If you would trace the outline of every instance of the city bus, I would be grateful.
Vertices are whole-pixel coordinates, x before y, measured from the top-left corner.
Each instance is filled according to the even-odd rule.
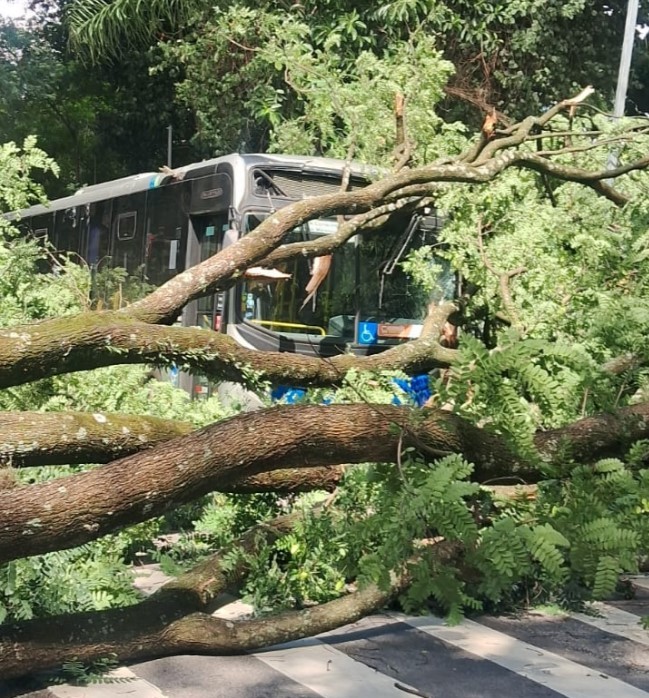
[[[82,188],[74,194],[15,214],[23,231],[49,241],[56,250],[80,256],[96,278],[109,269],[124,271],[125,278],[139,283],[141,290],[161,285],[175,275],[213,255],[251,231],[276,210],[307,197],[340,191],[342,178],[349,171],[349,191],[366,186],[378,175],[369,168],[328,158],[262,154],[232,154],[162,172],[144,173]],[[182,325],[203,327],[230,334],[240,345],[256,350],[290,352],[325,357],[347,352],[373,354],[395,344],[418,336],[431,294],[407,274],[402,265],[412,251],[424,245],[436,247],[441,221],[434,209],[415,215],[394,212],[380,228],[359,233],[328,258],[328,272],[310,299],[308,289],[317,261],[300,256],[276,267],[278,279],[246,279],[225,293],[217,293],[189,303],[178,320]],[[309,241],[336,231],[339,218],[313,220],[291,231],[284,242]],[[433,293],[440,299],[454,295],[454,277],[441,262],[438,288]]]

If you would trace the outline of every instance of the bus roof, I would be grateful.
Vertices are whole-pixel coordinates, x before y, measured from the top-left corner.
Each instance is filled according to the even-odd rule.
[[[250,168],[257,166],[300,171],[306,173],[340,174],[346,166],[346,161],[314,156],[302,156],[271,154],[231,154],[175,168],[171,171],[151,172],[142,173],[83,187],[70,196],[54,200],[45,205],[38,204],[20,211],[7,214],[7,218],[12,219],[41,215],[94,202],[131,194],[166,185],[181,179],[204,175],[215,172],[219,164],[228,163],[235,167],[239,162]],[[375,178],[381,171],[377,168],[351,162],[350,167],[353,176],[369,179]]]
[[[30,217],[49,213],[90,203],[99,200],[109,199],[146,190],[152,187],[151,182],[162,175],[153,172],[134,175],[81,188],[72,195],[52,201],[45,205],[39,204],[7,215],[11,219],[23,217]]]

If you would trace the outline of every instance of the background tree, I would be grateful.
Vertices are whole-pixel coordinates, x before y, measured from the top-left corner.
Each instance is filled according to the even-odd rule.
[[[31,9],[37,14],[27,23],[3,22],[0,26],[0,73],[4,89],[0,98],[0,141],[19,141],[32,134],[39,134],[39,144],[59,163],[59,177],[45,179],[50,197],[62,196],[83,185],[116,178],[140,171],[157,170],[167,159],[167,126],[173,126],[177,145],[175,151],[176,165],[196,159],[189,146],[183,146],[191,131],[191,119],[184,108],[176,108],[173,97],[173,81],[167,73],[150,74],[154,56],[147,50],[132,50],[109,63],[91,64],[68,51],[68,32],[61,18],[66,5],[34,2]],[[148,97],[145,105],[140,98],[145,92]]]
[[[454,73],[445,88],[448,96],[437,112],[447,122],[459,120],[476,128],[494,107],[500,117],[516,119],[543,109],[586,84],[594,84],[603,107],[612,102],[622,42],[626,3],[552,2],[438,2],[430,0],[398,0],[382,3],[356,3],[353,9],[339,1],[287,4],[282,2],[206,4],[199,0],[143,5],[132,0],[85,0],[72,4],[69,15],[73,45],[97,59],[107,55],[119,55],[127,46],[158,43],[165,57],[159,67],[173,72],[179,101],[196,116],[196,144],[202,152],[221,153],[235,150],[264,151],[278,121],[304,117],[302,94],[285,81],[284,63],[266,50],[270,45],[301,57],[297,71],[334,53],[342,74],[353,69],[361,52],[379,58],[399,51],[398,46],[421,36],[431,37],[442,57],[453,65]],[[633,78],[641,95],[644,80],[640,62]]]

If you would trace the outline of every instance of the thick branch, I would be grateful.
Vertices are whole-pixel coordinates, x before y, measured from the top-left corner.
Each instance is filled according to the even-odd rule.
[[[146,599],[134,606],[93,612],[70,613],[59,617],[0,626],[0,673],[3,677],[14,676],[58,666],[80,651],[86,660],[106,655],[99,648],[104,648],[106,642],[113,643],[117,649],[110,651],[124,660],[133,658],[128,643],[120,650],[122,633],[129,637],[136,633],[145,637],[188,614],[205,610],[221,593],[238,588],[248,572],[248,560],[265,544],[270,544],[290,531],[302,516],[301,512],[279,517],[253,527],[229,545],[208,557],[189,571],[170,581]],[[57,637],[61,638],[58,652],[42,651],[43,638]],[[235,564],[224,567],[223,561],[233,551],[240,551]],[[24,662],[24,656],[30,656],[29,665]]]
[[[649,438],[649,404],[644,403],[620,409],[614,412],[587,417],[567,426],[538,433],[535,438],[535,443],[540,452],[548,458],[558,454],[568,455],[578,463],[586,463],[610,456],[619,456],[632,444],[636,441]]]
[[[78,545],[130,524],[147,519],[208,492],[230,487],[240,479],[285,468],[323,467],[333,463],[397,462],[400,449],[411,446],[435,456],[445,453],[460,453],[473,464],[476,481],[513,477],[535,483],[540,476],[536,464],[520,461],[500,438],[471,425],[452,413],[434,410],[417,411],[390,405],[357,404],[321,406],[281,406],[238,416],[113,463],[62,479],[0,492],[0,561],[8,560]],[[551,457],[568,443],[577,459],[587,461],[607,454],[649,434],[649,405],[638,405],[610,415],[589,418],[559,430],[539,433],[535,440],[543,457]]]
[[[519,122],[512,124],[505,129],[497,131],[499,137],[494,140],[482,137],[478,143],[470,147],[467,152],[460,156],[461,161],[474,164],[483,163],[492,159],[497,152],[520,145],[528,139],[534,129],[541,129],[553,119],[564,109],[570,106],[566,100],[555,105],[538,117],[530,116]],[[495,115],[498,121],[502,120],[496,110],[491,107],[489,111]]]
[[[68,412],[56,413],[0,412],[0,432],[4,435],[0,447],[0,465],[19,467],[66,464],[106,463],[144,450],[194,430],[194,426],[187,423],[142,416],[114,414]],[[232,493],[274,492],[287,493],[320,490],[333,491],[344,475],[344,465],[331,467],[282,469],[256,475],[232,483],[221,491]]]
[[[482,183],[489,181],[509,167],[527,167],[560,178],[584,183],[619,204],[627,200],[602,180],[609,180],[634,169],[646,168],[649,163],[647,158],[622,168],[596,173],[578,168],[572,168],[550,162],[549,157],[536,157],[532,154],[510,150],[524,143],[534,127],[543,127],[567,105],[560,103],[540,117],[531,117],[502,132],[503,137],[487,143],[478,155],[472,154],[470,160],[455,159],[399,172],[359,190],[320,196],[297,202],[274,213],[255,230],[211,258],[173,278],[144,299],[125,309],[124,313],[151,323],[172,322],[187,302],[233,284],[249,266],[257,264],[269,256],[272,251],[280,245],[289,231],[311,219],[324,216],[364,213],[381,206],[399,190],[407,190],[414,185],[430,185],[441,182]]]
[[[297,256],[308,258],[332,253],[359,232],[369,229],[378,223],[383,223],[389,215],[397,211],[408,212],[433,204],[432,199],[415,198],[411,200],[407,197],[391,203],[387,203],[373,209],[367,213],[359,215],[339,226],[336,232],[313,240],[282,245],[274,250],[261,262],[261,266],[270,267],[289,260]]]
[[[649,168],[649,156],[623,166],[608,170],[590,171],[553,162],[534,153],[515,153],[518,166],[544,173],[565,181],[571,181],[583,184],[590,187],[620,207],[628,203],[628,198],[608,184],[604,180],[611,180],[633,171]]]
[[[330,602],[300,611],[290,611],[267,618],[240,621],[233,623],[202,614],[194,614],[176,622],[165,633],[165,646],[169,653],[236,654],[319,634],[353,622],[382,608],[405,588],[406,580],[394,579],[389,590],[382,590],[373,585]]]
[[[174,362],[223,380],[245,381],[251,369],[272,382],[281,383],[289,377],[293,385],[329,385],[340,381],[350,368],[371,371],[394,368],[410,373],[429,370],[440,365],[447,365],[455,359],[455,352],[440,346],[437,340],[439,335],[397,346],[383,353],[368,357],[341,355],[328,360],[289,353],[256,352],[240,346],[227,335],[200,329],[146,324],[115,312],[91,312],[68,318],[59,318],[0,332],[0,388],[26,383],[45,377],[111,365]]]
[[[106,463],[153,446],[157,444],[188,433],[194,429],[191,424],[152,417],[116,414],[70,412],[58,413],[0,412],[0,431],[3,439],[0,443],[0,465],[10,465],[14,467],[92,463]]]
[[[183,653],[220,654],[235,654],[320,633],[350,622],[379,609],[406,587],[407,575],[393,576],[387,589],[381,590],[374,586],[354,592],[334,601],[301,611],[291,611],[266,618],[231,622],[212,617],[205,612],[221,593],[239,586],[248,572],[248,561],[262,545],[271,543],[291,531],[303,513],[293,513],[253,527],[237,540],[176,579],[169,582],[147,599],[132,607],[72,614],[0,626],[0,673],[5,679],[58,667],[72,657],[84,662],[106,656],[125,661]],[[223,561],[233,549],[241,552],[234,567],[224,566]],[[452,550],[446,551],[441,545],[441,554],[450,557]]]
[[[222,486],[219,491],[226,493],[238,494],[272,492],[278,494],[287,494],[323,490],[332,493],[342,481],[347,465],[332,465],[328,466],[301,468],[284,468],[265,473],[260,473]]]
[[[86,472],[55,480],[0,492],[0,560],[4,561],[78,545],[130,524],[148,519],[209,492],[228,488],[241,479],[280,469],[325,466],[332,464],[377,461],[396,462],[400,448],[410,446],[429,448],[434,452],[460,452],[477,465],[476,476],[481,480],[514,472],[524,477],[533,475],[533,469],[504,456],[507,451],[501,442],[449,413],[427,410],[423,419],[413,419],[413,412],[405,407],[358,405],[282,406],[234,417],[145,451]]]
[[[93,623],[98,614],[87,614],[81,630],[70,624],[67,617],[43,619],[14,626],[2,626],[0,638],[0,670],[5,678],[18,677],[26,673],[56,667],[73,657],[82,662],[106,656],[114,657],[117,661],[134,660],[178,654],[232,655],[325,632],[355,621],[383,607],[405,587],[405,579],[395,579],[387,591],[380,590],[373,585],[333,601],[300,611],[291,611],[265,618],[235,621],[225,620],[202,613],[194,613],[177,619],[161,616],[153,603],[149,605],[148,612],[128,615],[119,610],[102,614],[103,624]]]

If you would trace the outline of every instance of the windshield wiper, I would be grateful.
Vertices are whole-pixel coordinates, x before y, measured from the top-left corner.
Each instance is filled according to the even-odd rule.
[[[288,196],[275,181],[272,176],[263,170],[257,168],[254,172],[254,177],[259,176],[269,185],[267,191],[265,192],[269,194],[271,190],[276,195],[286,198],[288,198]]]
[[[392,274],[397,265],[403,257],[419,225],[420,216],[413,216],[405,230],[402,237],[397,243],[395,250],[391,256],[386,262],[381,272],[378,306],[381,310],[385,281],[386,276]]]

